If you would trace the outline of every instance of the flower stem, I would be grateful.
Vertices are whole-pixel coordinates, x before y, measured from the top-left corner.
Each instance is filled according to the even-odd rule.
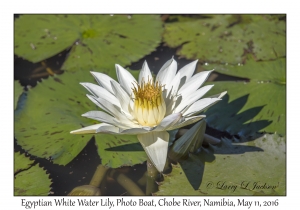
[[[156,168],[153,164],[149,158],[147,160],[147,180],[146,191],[146,195],[152,195],[152,193],[157,191],[158,189],[158,187],[156,183],[156,180],[159,173]]]
[[[108,169],[108,168],[100,164],[97,167],[97,168],[91,180],[89,185],[96,186],[94,187],[99,187]]]
[[[109,176],[114,178],[130,195],[141,196],[145,195],[143,191],[130,179],[125,175],[121,173],[116,170],[113,169],[109,172]]]

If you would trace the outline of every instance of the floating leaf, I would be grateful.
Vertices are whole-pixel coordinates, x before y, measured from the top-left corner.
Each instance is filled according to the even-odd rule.
[[[18,81],[14,81],[14,109],[16,109],[19,98],[23,91],[23,85],[22,87]]]
[[[173,167],[171,174],[165,176],[164,180],[159,187],[158,195],[259,195],[286,195],[286,174],[285,170],[286,166],[285,138],[274,135],[267,134],[253,141],[238,143],[233,143],[230,139],[224,138],[220,145],[214,146],[210,145],[209,148],[204,149],[197,155],[191,155],[189,159],[180,161],[180,163]]]
[[[51,180],[49,179],[49,175],[46,174],[46,171],[39,167],[38,165],[32,166],[31,165],[33,162],[23,154],[18,153],[14,153],[14,172],[18,174],[15,175],[14,186],[14,195],[23,195],[21,196],[28,195],[48,195],[48,194],[50,190]]]
[[[21,15],[15,22],[15,54],[33,62],[38,62],[55,55],[71,47],[70,53],[62,68],[62,69],[75,71],[81,69],[88,70],[104,68],[109,69],[116,63],[123,66],[138,60],[155,49],[160,42],[162,30],[163,30],[161,21],[159,15],[133,15],[131,16],[123,15],[32,15]]]
[[[73,135],[69,132],[84,126],[88,126],[99,122],[80,116],[89,111],[99,109],[86,97],[87,91],[78,82],[89,82],[96,83],[91,74],[85,71],[79,71],[75,73],[66,72],[60,76],[49,77],[46,82],[45,79],[34,88],[29,90],[24,106],[15,113],[15,136],[19,145],[33,155],[40,157],[53,159],[54,163],[65,165],[71,161],[85,146],[93,135]],[[134,146],[130,148],[130,144],[139,144],[136,137],[128,136],[115,136],[111,135],[97,134],[95,136],[99,154],[104,164],[111,167],[119,167],[123,165],[132,165],[147,160],[141,147]],[[125,146],[126,151],[123,151]]]
[[[245,65],[239,66],[232,66],[228,65],[224,66],[214,65],[209,65],[208,69],[213,67],[216,71],[221,73],[239,77],[246,77],[250,79],[250,82],[234,82],[230,81],[226,82],[213,82],[214,86],[210,92],[211,95],[226,90],[228,91],[228,96],[224,97],[219,103],[213,106],[204,114],[208,115],[206,119],[209,126],[221,131],[225,131],[233,135],[248,136],[252,135],[256,132],[264,132],[277,133],[285,135],[286,131],[286,81],[285,76],[286,74],[285,59],[277,59],[279,60],[272,61],[256,62],[250,59]]]
[[[98,153],[102,159],[102,164],[112,168],[116,168],[122,166],[131,166],[137,164],[142,163],[147,160],[147,156],[138,140],[136,136],[128,135],[122,135],[100,134],[95,135],[96,139],[96,143],[98,148]]]
[[[30,158],[26,158],[24,154],[22,154],[15,152],[14,155],[14,173],[16,173],[22,170],[30,168],[31,166],[34,162],[35,161],[28,159]]]
[[[286,55],[286,25],[284,21],[273,20],[274,18],[267,18],[266,16],[252,15],[216,15],[209,18],[171,23],[165,24],[164,41],[171,47],[178,47],[182,45],[181,49],[178,51],[178,55],[184,56],[189,59],[199,59],[206,62],[216,62],[237,64],[242,62],[244,51],[246,50],[253,53],[258,60],[266,60],[278,58]]]

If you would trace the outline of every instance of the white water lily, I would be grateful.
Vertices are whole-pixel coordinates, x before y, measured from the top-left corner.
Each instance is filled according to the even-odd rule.
[[[159,172],[162,172],[165,165],[168,149],[169,134],[167,131],[176,129],[196,122],[205,117],[204,115],[197,115],[202,111],[220,100],[226,93],[226,92],[207,98],[200,99],[205,94],[214,86],[210,85],[199,88],[207,79],[211,71],[204,71],[193,75],[197,62],[195,61],[186,65],[177,72],[177,62],[172,58],[164,64],[154,80],[146,61],[144,63],[139,75],[138,81],[124,68],[116,63],[116,72],[119,83],[110,77],[102,73],[96,72],[91,72],[94,77],[100,86],[90,83],[81,83],[91,94],[86,96],[104,111],[89,111],[81,116],[101,121],[102,123],[89,126],[70,132],[76,134],[99,133],[122,134],[136,135],[148,156]]]

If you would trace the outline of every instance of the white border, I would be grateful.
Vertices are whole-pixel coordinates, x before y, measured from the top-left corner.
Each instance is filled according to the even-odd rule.
[[[299,62],[299,27],[299,15],[295,1],[274,1],[269,0],[235,1],[229,0],[199,1],[184,0],[186,1],[163,1],[159,0],[145,1],[118,1],[114,0],[104,1],[61,1],[56,0],[48,1],[18,1],[7,1],[1,4],[0,22],[1,28],[1,72],[2,76],[0,89],[2,98],[1,105],[2,127],[3,135],[1,139],[1,171],[0,204],[1,208],[6,209],[25,209],[21,205],[21,197],[14,197],[13,192],[13,101],[13,14],[24,13],[123,13],[171,14],[178,13],[184,14],[187,13],[287,13],[287,115],[288,119],[287,124],[287,197],[225,197],[232,200],[243,198],[249,200],[268,200],[278,198],[280,204],[278,208],[299,206],[298,201],[299,183],[298,179],[299,175],[299,139],[297,133],[299,129],[299,125],[296,120],[299,115],[297,111],[299,107],[297,88],[299,88]],[[56,207],[56,209],[74,209],[74,207]],[[217,201],[223,197],[207,197]],[[46,200],[51,200],[54,198],[48,197],[39,197]],[[27,199],[40,199],[37,197],[24,197]],[[177,207],[175,207],[163,207],[169,209]],[[139,199],[139,197],[131,197],[134,199]],[[184,197],[176,197],[176,199],[180,199]],[[191,197],[191,199],[197,199],[197,197]],[[132,208],[140,208],[138,207],[129,207]],[[222,207],[226,209],[232,208]]]

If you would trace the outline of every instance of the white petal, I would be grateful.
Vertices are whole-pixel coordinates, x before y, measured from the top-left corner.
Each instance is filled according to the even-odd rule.
[[[207,108],[213,105],[219,101],[220,101],[223,96],[227,94],[227,91],[222,92],[222,93],[211,96],[209,97],[211,98],[205,98],[200,100],[196,102],[190,106],[187,107],[181,112],[184,113],[183,116],[188,116],[195,115]]]
[[[116,127],[112,125],[105,123],[99,123],[101,124],[97,124],[89,126],[76,130],[69,132],[72,134],[89,134],[102,133],[119,134],[119,128]]]
[[[153,128],[147,127],[149,128],[145,127],[141,127],[143,128],[134,128],[124,129],[120,129],[120,133],[123,134],[135,135],[148,133],[148,132],[153,130]]]
[[[136,123],[132,121],[124,119],[118,120],[115,118],[114,119],[114,125],[120,128],[121,129],[137,128],[141,127],[136,121]]]
[[[88,95],[87,93],[87,97],[94,103],[99,107],[102,109],[115,117],[116,117],[116,114],[114,113],[107,107],[101,103],[100,104],[99,100],[103,101],[102,100],[106,101],[104,100],[106,99],[97,98],[91,95]],[[113,106],[112,104],[109,106]]]
[[[175,112],[174,109],[182,103],[182,97],[180,94],[179,96],[175,96],[173,100],[175,101],[173,103],[171,107],[170,105],[172,104],[170,103],[168,108],[167,109],[166,116],[168,112],[168,115],[169,114],[173,113],[177,113],[179,112]]]
[[[152,79],[152,75],[150,70],[146,61],[145,61],[139,74],[139,84],[141,84],[144,79],[144,82],[148,82],[148,80],[151,81]]]
[[[182,73],[178,72],[172,81],[170,86],[172,87],[172,95],[176,95],[178,91],[180,82],[181,74]]]
[[[177,73],[173,80],[172,81],[170,87],[172,87],[168,90],[164,91],[164,93],[163,94],[166,105],[166,115],[168,115],[172,113],[172,110],[174,106],[175,101],[177,97],[178,86],[180,81],[180,73]]]
[[[148,125],[156,125],[157,123],[157,114],[158,110],[155,108],[153,109],[148,109],[147,112],[148,110],[148,115],[146,121],[147,119]]]
[[[184,97],[185,95],[197,90],[206,80],[212,71],[205,71],[198,73],[191,78],[179,89],[178,94],[182,95],[184,99]]]
[[[183,114],[183,116],[190,116],[195,115],[200,112],[212,105],[221,100],[222,99],[216,98],[203,98],[196,102],[187,109]]]
[[[194,102],[198,100],[210,90],[214,85],[208,85],[201,88],[196,91],[193,92],[188,95],[185,95],[183,98],[182,103],[179,104],[174,110],[174,112],[180,112],[187,106],[194,103]]]
[[[163,119],[157,127],[157,128],[154,129],[154,131],[160,131],[167,130],[167,129],[175,124],[181,119],[182,115],[181,113],[176,113],[169,115]]]
[[[117,106],[118,105],[113,104],[105,99],[101,98],[95,98],[94,96],[88,95],[87,95],[89,99],[102,109],[110,114],[116,118],[120,123],[121,121],[123,126],[124,125],[126,124],[126,127],[136,127],[137,125],[132,121],[128,119],[124,113],[122,113],[121,107]],[[113,124],[119,124],[117,123],[119,122],[115,123]]]
[[[69,132],[72,134],[92,134],[96,133],[96,130],[103,125],[102,124],[102,123],[98,124],[97,124],[89,126],[79,129]]]
[[[110,115],[104,112],[100,111],[90,111],[84,114],[81,115],[84,117],[85,117],[96,120],[106,123],[115,125],[113,124],[115,124],[114,117],[113,117]]]
[[[120,105],[125,112],[126,116],[130,119],[133,119],[129,111],[130,109],[130,98],[128,94],[125,91],[120,85],[120,84],[114,81],[111,81],[112,88],[114,92],[115,95],[119,101]]]
[[[225,91],[223,92],[209,97],[212,98],[221,98],[227,94],[227,91]]]
[[[168,149],[169,134],[165,131],[160,131],[162,132],[150,132],[146,134],[141,134],[137,135],[138,140],[139,140],[143,147],[147,155],[159,172],[162,172],[164,168],[166,161]]]
[[[172,130],[176,129],[189,125],[198,121],[206,117],[205,115],[200,115],[198,116],[186,117],[183,122],[181,122],[172,126],[168,128],[168,130]]]
[[[107,90],[111,93],[113,93],[113,92],[110,81],[116,81],[107,75],[99,72],[91,72],[91,73],[99,84],[101,86]]]
[[[166,90],[167,89],[171,88],[170,85],[176,74],[177,68],[177,63],[172,57],[172,59],[166,62],[160,70],[157,75],[156,80],[160,82],[160,84],[165,85]]]
[[[120,104],[116,97],[104,88],[94,84],[90,83],[79,83],[82,85],[91,93],[96,97],[98,98],[100,97],[105,99],[113,103],[114,104],[120,105]]]
[[[127,71],[127,70],[120,66],[120,65],[117,64],[115,65],[116,69],[117,76],[121,86],[122,86],[129,96],[133,95],[132,94],[132,89],[135,85],[136,86],[137,81],[136,80],[131,74],[131,73]]]
[[[116,134],[120,134],[119,129],[119,128],[109,124],[103,123],[102,122],[102,126],[97,129],[96,131],[97,133],[101,133]]]
[[[182,85],[186,83],[192,76],[195,70],[198,60],[196,60],[186,65],[179,70],[178,73],[180,73],[181,77],[180,78],[179,90],[182,86]]]

